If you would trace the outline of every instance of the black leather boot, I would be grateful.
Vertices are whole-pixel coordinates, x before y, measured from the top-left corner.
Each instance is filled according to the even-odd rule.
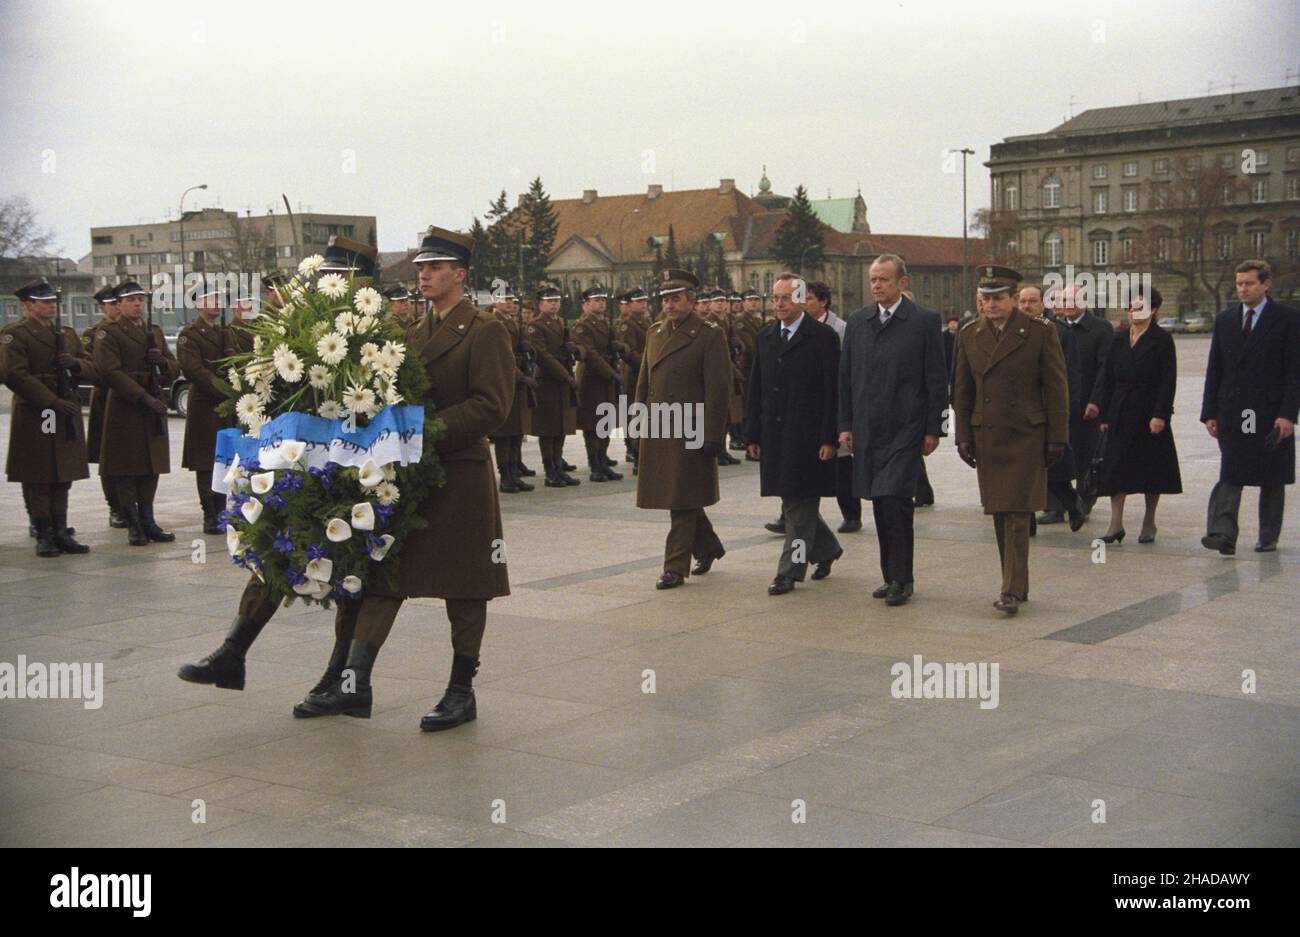
[[[521,460],[515,463],[518,470],[517,474],[523,477],[536,477],[536,471],[528,467],[521,461]]]
[[[599,455],[589,456],[589,480],[593,482],[604,482],[608,480],[606,473],[608,470]]]
[[[214,504],[213,499],[204,496],[201,500],[201,504],[203,515],[203,533],[208,534],[217,534],[222,532],[217,521],[217,514],[214,508]]]
[[[217,533],[224,533],[225,525],[221,519],[221,515],[225,510],[227,506],[227,499],[224,494],[214,493],[209,499],[211,504]]]
[[[293,714],[297,717],[306,719],[320,714],[306,707],[328,691],[334,683],[340,679],[346,663],[351,641],[336,639],[326,668],[321,678],[308,692],[305,698],[293,707]]]
[[[311,695],[295,707],[294,714],[300,718],[333,715],[347,715],[359,718],[370,718],[373,700],[370,678],[379,647],[371,642],[353,640],[350,644],[346,661],[340,674],[323,693]]]
[[[73,530],[68,527],[66,514],[53,514],[52,519],[52,539],[61,552],[71,554],[85,554],[90,552],[90,547],[79,543],[72,536]]]
[[[51,558],[60,556],[62,552],[55,541],[52,523],[49,518],[31,518],[31,526],[36,530],[36,556],[44,558]]]
[[[515,485],[520,492],[527,492],[535,490],[535,486],[525,481],[521,469],[521,463],[515,462],[511,462],[508,466]]]
[[[114,503],[109,506],[109,526],[113,529],[127,529],[128,523],[120,508]]]
[[[134,546],[148,545],[150,541],[143,528],[141,518],[137,506],[133,503],[119,505],[119,510],[126,523],[126,528],[128,532],[128,544]]]
[[[612,467],[618,464],[616,461],[610,459],[607,453],[603,452],[599,456],[603,463],[603,469],[607,480],[614,481],[623,480],[624,477],[622,473],[614,471]]]
[[[544,487],[567,487],[567,484],[556,466],[555,460],[551,459],[544,459],[544,466],[545,476]]]
[[[140,520],[140,525],[148,540],[155,542],[174,542],[176,538],[174,533],[162,530],[156,523],[152,505],[139,505],[137,508]]]
[[[449,683],[443,697],[434,709],[421,719],[420,728],[424,731],[438,731],[452,728],[476,719],[476,701],[472,685],[473,678],[477,673],[479,658],[455,654]]]
[[[178,672],[178,677],[184,681],[202,684],[211,684],[224,689],[243,690],[245,683],[245,655],[264,625],[247,616],[239,615],[235,619],[226,638],[217,650],[196,662],[183,665]]]
[[[557,467],[560,471],[566,473],[575,471],[577,467],[576,466],[565,461],[561,455],[556,458]]]
[[[499,485],[499,491],[503,493],[519,493],[521,489],[519,488],[509,467],[509,463],[502,463],[499,467],[500,482]]]

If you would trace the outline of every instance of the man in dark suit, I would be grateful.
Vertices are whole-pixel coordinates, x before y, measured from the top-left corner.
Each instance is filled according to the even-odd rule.
[[[1106,319],[1089,314],[1077,287],[1067,284],[1053,298],[1053,311],[1072,333],[1078,353],[1081,376],[1081,401],[1086,403],[1081,412],[1071,407],[1070,419],[1069,444],[1074,457],[1074,476],[1076,483],[1081,483],[1088,473],[1094,448],[1097,442],[1099,409],[1095,403],[1100,390],[1099,383],[1105,370],[1105,363],[1114,335],[1112,326]],[[1089,514],[1095,502],[1095,495],[1084,499],[1083,508],[1085,516]]]
[[[923,457],[931,454],[939,444],[948,403],[948,373],[944,363],[941,330],[937,313],[915,304],[902,295],[908,279],[903,259],[887,253],[875,259],[868,272],[874,304],[850,317],[842,351],[839,378],[839,442],[854,452],[854,494],[872,500],[884,583],[872,593],[892,607],[904,604],[913,593],[913,501]]]
[[[843,550],[819,513],[820,497],[836,495],[836,435],[839,338],[834,328],[805,314],[803,301],[808,291],[803,279],[787,273],[774,282],[773,298],[777,321],[765,326],[756,336],[755,355],[748,388],[745,436],[749,454],[760,461],[761,495],[781,497],[786,536],[776,576],[768,589],[769,595],[787,594],[804,578],[808,562],[817,564],[811,578],[824,579]]]
[[[1235,553],[1242,487],[1260,486],[1259,537],[1255,552],[1275,552],[1282,525],[1286,486],[1295,480],[1295,424],[1300,406],[1300,311],[1268,298],[1272,270],[1265,260],[1248,260],[1236,267],[1236,286],[1239,302],[1222,312],[1215,321],[1206,373],[1201,418],[1211,436],[1218,440],[1221,453],[1221,474],[1211,493],[1204,546],[1229,556]]]

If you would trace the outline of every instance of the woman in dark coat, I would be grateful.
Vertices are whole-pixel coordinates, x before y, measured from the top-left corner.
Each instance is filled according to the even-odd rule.
[[[1144,493],[1146,506],[1139,543],[1153,543],[1156,534],[1155,513],[1161,495],[1182,493],[1181,478],[1173,434],[1169,426],[1175,393],[1177,365],[1173,337],[1158,326],[1153,315],[1161,306],[1161,295],[1153,287],[1149,301],[1140,294],[1134,298],[1128,310],[1129,328],[1115,335],[1107,357],[1099,401],[1100,429],[1106,434],[1098,494],[1111,496],[1111,522],[1104,542],[1121,542],[1124,536],[1123,515],[1126,494]]]

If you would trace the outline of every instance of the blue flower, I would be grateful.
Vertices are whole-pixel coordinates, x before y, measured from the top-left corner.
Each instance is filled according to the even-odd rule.
[[[290,586],[296,586],[306,582],[306,577],[302,570],[292,567],[286,569],[285,574],[287,580]]]
[[[384,548],[384,540],[380,537],[372,534],[367,537],[367,550]]]
[[[260,555],[252,549],[247,549],[244,553],[245,562],[249,565],[260,569],[264,568]]]
[[[313,560],[328,558],[328,551],[322,544],[312,544],[307,547],[307,558],[309,562]]]
[[[263,503],[265,507],[273,510],[280,511],[284,510],[287,506],[287,499],[282,495],[271,495],[264,499]]]
[[[252,459],[242,465],[248,472],[258,472],[261,468],[259,459]]]
[[[377,504],[374,509],[379,527],[383,528],[388,526],[397,510],[395,505],[387,505]]]
[[[294,548],[294,543],[292,539],[291,529],[286,528],[284,531],[280,531],[274,541],[273,546],[276,551],[282,554],[287,554],[292,552]]]

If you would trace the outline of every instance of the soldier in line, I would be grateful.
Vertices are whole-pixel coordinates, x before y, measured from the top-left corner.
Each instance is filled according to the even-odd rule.
[[[109,390],[106,405],[99,463],[101,475],[114,479],[118,507],[128,525],[128,544],[135,546],[175,541],[175,535],[158,527],[154,515],[154,500],[160,475],[169,472],[168,405],[162,398],[163,385],[179,376],[179,366],[168,347],[161,327],[145,325],[146,290],[130,279],[116,288],[121,313],[117,321],[105,327],[95,343],[94,366]]]
[[[728,295],[729,311],[729,320],[733,335],[740,342],[740,350],[736,360],[736,364],[741,374],[741,393],[740,397],[742,413],[746,413],[749,389],[749,381],[754,359],[757,332],[761,325],[747,316],[744,311],[744,301],[741,293],[734,291]],[[731,448],[736,449],[735,442],[745,442],[742,438],[742,426],[733,424],[728,433],[732,437]],[[745,451],[745,461],[753,461],[747,446],[741,446]]]
[[[55,326],[58,293],[43,277],[23,285],[14,294],[20,301],[24,318],[4,328],[0,336],[0,373],[14,394],[6,471],[9,482],[20,482],[31,526],[35,528],[37,557],[57,557],[62,553],[85,554],[90,548],[74,540],[67,524],[68,496],[73,481],[89,477],[84,423],[77,391],[79,380],[93,381],[98,374],[72,328]]]
[[[623,474],[612,471],[607,454],[610,438],[600,436],[597,431],[600,418],[598,410],[602,404],[612,405],[617,412],[618,396],[624,389],[621,375],[610,357],[622,353],[622,343],[618,342],[606,314],[608,296],[603,287],[592,287],[581,293],[582,313],[572,328],[573,340],[583,349],[579,369],[579,404],[576,423],[583,435],[592,483],[623,479]]]
[[[624,348],[621,367],[622,391],[630,397],[635,391],[645,345],[646,334],[650,324],[647,311],[649,298],[645,291],[638,287],[625,292],[618,297],[619,315],[615,333]],[[629,435],[624,435],[627,458],[632,467],[633,476],[638,475],[639,468],[638,464],[637,441]]]
[[[118,318],[118,305],[113,286],[104,286],[94,294],[94,300],[99,306],[101,318],[86,329],[81,338],[86,357],[93,360],[94,346],[103,328]],[[104,412],[108,391],[107,387],[101,380],[96,380],[92,390],[86,443],[89,463],[98,463],[101,442]],[[127,524],[117,507],[115,489],[107,477],[101,475],[101,485],[106,502],[109,508],[109,527],[117,529],[125,529]]]
[[[661,319],[647,331],[646,347],[636,389],[636,402],[652,407],[657,404],[703,407],[702,426],[698,426],[700,448],[689,448],[684,432],[670,437],[648,435],[638,441],[640,461],[637,489],[638,508],[670,510],[671,526],[666,540],[664,570],[655,587],[662,590],[681,586],[689,574],[704,575],[726,552],[703,509],[719,501],[717,454],[722,451],[732,377],[727,342],[720,325],[695,313],[698,280],[688,270],[668,269],[660,273]],[[698,561],[693,570],[689,567],[692,556]]]
[[[525,336],[521,342],[518,299],[507,283],[504,290],[495,294],[492,311],[508,332],[516,363],[514,392],[510,412],[505,421],[490,437],[500,477],[499,492],[516,493],[533,491],[536,487],[526,481],[521,470],[522,441],[524,436],[532,432],[531,415],[535,403],[538,381],[525,369],[534,353]]]
[[[542,287],[537,293],[539,315],[526,328],[527,340],[536,353],[540,369],[537,405],[532,414],[532,433],[538,436],[545,472],[545,487],[574,486],[580,484],[579,480],[572,478],[562,466],[562,446],[564,437],[575,431],[577,380],[565,362],[567,350],[569,355],[576,354],[576,345],[570,350],[566,349],[566,327],[559,313],[561,293],[553,287]]]
[[[231,308],[232,318],[228,328],[230,343],[235,354],[247,354],[253,350],[254,338],[248,324],[259,314],[255,308],[256,300],[250,296],[241,295],[235,299]],[[280,278],[283,284],[283,276],[277,273],[272,275]],[[279,302],[279,295],[275,294],[276,301]]]
[[[502,521],[486,437],[507,418],[516,385],[514,352],[507,331],[493,313],[477,311],[463,292],[473,244],[470,237],[431,226],[416,257],[421,295],[432,303],[429,311],[407,335],[408,346],[425,364],[438,414],[447,426],[447,433],[435,445],[446,474],[446,486],[432,489],[419,508],[426,525],[410,534],[397,561],[394,587],[373,586],[362,595],[354,634],[345,664],[355,680],[337,679],[327,691],[306,701],[317,714],[369,717],[372,709],[371,671],[405,598],[434,596],[445,600],[454,658],[443,699],[419,723],[423,731],[445,730],[477,718],[474,688],[489,599],[509,594],[507,567],[499,555]]]
[[[953,407],[959,456],[977,471],[983,512],[992,515],[1002,564],[1001,592],[993,607],[1013,615],[1028,598],[1029,517],[1042,508],[1046,497],[1047,470],[1064,456],[1069,438],[1068,386],[1065,361],[1055,327],[1044,320],[1024,315],[1016,308],[1015,293],[1022,277],[1016,270],[989,264],[979,268],[978,303],[982,315],[963,328],[957,345],[953,386]]]
[[[282,308],[285,303],[280,291],[286,287],[287,282],[285,276],[278,271],[272,271],[260,276],[261,290],[261,299],[262,303],[276,309]]]
[[[389,302],[389,312],[392,318],[405,328],[409,328],[416,323],[417,318],[415,306],[410,292],[404,285],[398,284],[389,287],[383,291],[383,295]]]
[[[704,318],[718,326],[723,333],[729,354],[728,371],[730,381],[726,422],[727,426],[728,442],[736,446],[738,450],[744,449],[743,441],[739,437],[738,429],[744,419],[743,392],[744,379],[737,364],[743,347],[735,334],[728,314],[729,308],[726,291],[714,288],[706,293],[704,299]],[[725,445],[716,458],[720,466],[740,465],[740,460],[731,456]]]
[[[212,481],[217,432],[234,425],[232,418],[219,416],[215,410],[229,395],[230,389],[224,378],[226,366],[220,362],[236,353],[230,329],[220,321],[224,295],[214,279],[210,284],[197,288],[195,298],[198,317],[183,328],[177,340],[177,358],[181,372],[190,383],[183,446],[182,468],[194,471],[205,534],[218,534],[224,531],[217,517],[225,507],[225,496],[212,490]]]

